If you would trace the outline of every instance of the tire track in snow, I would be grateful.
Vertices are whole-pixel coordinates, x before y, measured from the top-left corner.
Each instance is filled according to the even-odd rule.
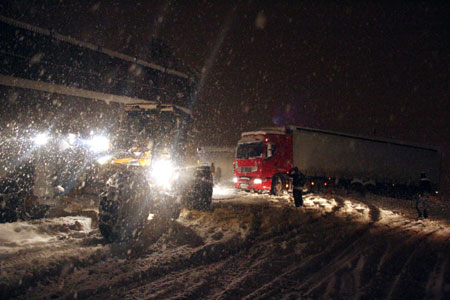
[[[333,260],[336,260],[334,253],[339,253],[340,247],[343,252],[352,252],[352,249],[356,243],[360,238],[356,238],[360,235],[360,231],[357,231],[336,244],[324,246],[324,251],[317,253],[310,253],[296,264],[287,268],[283,273],[274,278],[269,282],[263,285],[244,298],[247,299],[263,299],[272,297],[276,297],[276,287],[283,286],[283,283],[294,283],[295,289],[297,291],[302,291],[310,281],[314,282],[313,276],[315,278],[322,276],[323,267],[316,271],[318,266],[327,266],[332,264]],[[300,283],[298,283],[298,279],[304,277],[304,274],[307,274],[308,278]],[[345,254],[341,254],[338,258],[343,258]],[[348,241],[353,241],[349,246]]]
[[[165,276],[165,274],[177,272],[186,269],[192,269],[206,264],[207,265],[222,260],[246,247],[247,243],[237,238],[232,238],[229,240],[208,244],[193,249],[184,247],[180,252],[174,252],[172,257],[168,256],[169,249],[159,252],[149,255],[148,259],[144,258],[137,260],[115,262],[114,270],[117,272],[110,278],[106,279],[102,282],[88,282],[89,278],[85,277],[80,280],[77,279],[76,273],[69,279],[63,295],[59,295],[59,297],[71,297],[76,290],[78,298],[98,298],[98,295],[108,295],[113,291],[122,292],[122,286],[132,286],[136,283],[151,281]],[[108,270],[110,267],[103,268],[102,265],[108,264],[108,261],[101,261],[87,270],[102,269]],[[135,268],[135,262],[148,262]],[[157,257],[158,253],[163,254],[163,259],[158,261]],[[100,273],[100,277],[108,275]]]
[[[346,268],[348,264],[356,259],[360,259],[365,250],[368,236],[367,235],[369,228],[365,228],[362,232],[360,237],[356,239],[335,258],[330,261],[326,266],[326,268],[322,269],[317,272],[313,274],[305,281],[299,286],[300,290],[304,288],[312,283],[315,283],[303,294],[307,296],[311,294],[322,285],[329,280],[331,276],[333,276],[337,273]],[[357,290],[354,281],[350,290],[355,291]],[[361,233],[357,233],[358,236]],[[353,277],[349,277],[353,279]]]
[[[445,298],[442,292],[445,288],[445,272],[448,268],[450,251],[447,251],[447,256],[443,253],[439,253],[436,263],[434,265],[432,272],[430,273],[426,287],[426,299],[443,299]]]
[[[316,206],[305,209],[296,209],[284,203],[280,204],[254,197],[253,201],[214,203],[215,211],[200,213],[193,212],[191,221],[183,223],[178,231],[153,238],[142,245],[132,245],[129,254],[126,245],[105,246],[106,256],[98,258],[90,265],[80,265],[79,269],[61,273],[61,278],[51,276],[48,283],[42,281],[35,287],[23,292],[18,298],[75,298],[100,299],[104,298],[141,299],[257,299],[276,298],[280,299],[311,298],[385,298],[391,287],[393,298],[406,285],[410,285],[415,280],[427,287],[425,292],[432,297],[449,296],[444,287],[450,275],[448,254],[449,246],[427,229],[421,232],[422,225],[417,222],[394,217],[392,223],[385,223],[384,214],[374,206],[364,210],[364,217],[369,217],[369,223],[355,212],[353,218],[347,218],[342,212],[343,200],[338,198],[331,208],[332,213]],[[437,251],[429,270],[425,269],[424,279],[404,276],[420,267],[418,261],[434,246]],[[411,252],[420,240],[422,244],[411,259],[402,253],[406,251]],[[391,286],[396,276],[400,276],[395,287]],[[321,200],[333,204],[330,200]]]
[[[211,273],[211,277],[217,278],[218,276],[221,280],[218,280],[223,287],[221,287],[225,290],[220,293],[222,299],[227,293],[227,289],[232,291],[232,287],[236,285],[240,285],[242,281],[245,281],[245,278],[254,278],[256,274],[252,270],[257,266],[253,262],[249,261],[250,266],[249,264],[246,268],[242,266],[242,260],[238,259],[235,254],[232,259],[227,258],[224,263],[222,260],[217,263],[213,263],[213,265],[219,264],[221,268],[218,268],[211,266],[213,271],[208,268],[206,272],[207,274]],[[252,210],[251,212],[256,219],[260,219],[262,212],[257,210]],[[253,230],[254,232],[252,236],[257,235],[258,229],[261,222],[257,221],[251,222],[257,224]],[[205,283],[197,288],[204,294],[204,289],[210,284]],[[236,276],[236,266],[239,266],[239,268],[242,272],[240,276]],[[157,295],[165,298],[169,297],[167,293],[163,292],[162,294],[158,293]],[[256,243],[257,242],[253,241],[251,236],[249,236],[250,241],[249,245]],[[189,287],[189,291],[186,292],[191,296],[193,292],[191,287]],[[233,266],[233,268],[226,269],[228,265]],[[233,276],[227,276],[230,272],[233,273]],[[199,292],[197,291],[194,293],[199,297]],[[269,239],[266,235],[265,242]],[[261,264],[265,262],[257,260]],[[231,282],[229,282],[228,278],[231,278]],[[279,235],[275,235],[276,238]],[[239,257],[239,253],[236,255]],[[191,272],[195,274],[197,272]],[[237,277],[240,280],[236,280]],[[285,234],[290,234],[289,232]]]
[[[418,238],[418,241],[412,244],[413,249],[411,253],[410,253],[405,261],[401,266],[400,270],[399,270],[394,278],[393,282],[389,288],[388,291],[387,295],[387,299],[395,299],[394,294],[402,278],[407,272],[407,268],[411,263],[414,257],[419,254],[419,249],[420,251],[422,247],[423,249],[423,245],[426,241],[432,234],[436,232],[437,231],[432,231],[434,232],[429,233],[422,237]]]
[[[246,278],[249,278],[250,280],[258,274],[254,272],[256,271],[251,271],[251,269],[255,267],[258,263],[256,265],[253,263],[250,267],[249,265],[250,271],[246,268],[244,268],[243,273],[238,278],[240,279],[236,280],[236,275],[232,276],[232,282],[226,285],[229,290],[225,289],[225,293],[221,292],[219,298],[223,298],[226,294],[235,295],[233,291],[234,286],[238,287],[242,285]],[[252,245],[256,243],[259,247],[261,242],[266,243],[270,243],[270,240],[275,238],[276,239],[280,238],[279,234],[274,234],[269,236],[265,235],[262,242],[258,235],[258,241],[251,242]],[[295,229],[288,226],[286,232],[281,235],[292,235]],[[230,270],[225,270],[225,267],[220,273],[226,274],[230,272],[235,273],[235,267]],[[242,265],[242,260],[239,260],[233,264],[236,266]],[[220,280],[222,285],[223,285],[222,281],[227,282],[226,278]],[[214,274],[213,278],[218,276],[221,277],[220,274]],[[261,216],[263,212],[260,212],[257,216]],[[236,297],[232,296],[228,297],[232,299]],[[165,299],[167,295],[163,293]],[[293,236],[298,236],[295,233]],[[157,295],[162,296],[162,293]],[[261,258],[259,256],[258,262]],[[237,287],[236,290],[240,290]],[[236,255],[239,255],[240,251],[239,253]],[[315,225],[310,225],[313,226]]]

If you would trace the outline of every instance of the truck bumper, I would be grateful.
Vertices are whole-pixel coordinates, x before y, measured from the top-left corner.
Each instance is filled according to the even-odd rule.
[[[247,178],[249,177],[243,178],[239,178],[238,176],[237,181],[234,182],[234,186],[236,189],[249,190],[253,190],[270,191],[271,189],[271,179],[261,179],[262,183],[256,183],[254,182],[256,178]]]

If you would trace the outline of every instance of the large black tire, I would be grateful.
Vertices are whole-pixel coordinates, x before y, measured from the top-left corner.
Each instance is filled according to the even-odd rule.
[[[138,238],[144,227],[150,211],[150,188],[143,174],[133,172],[128,170],[124,170],[115,174],[107,181],[106,190],[100,195],[99,212],[99,229],[102,235],[109,241],[120,241]]]
[[[16,222],[18,219],[19,214],[17,210],[17,206],[12,204],[10,199],[10,195],[5,194],[0,196],[0,223]]]
[[[194,174],[194,180],[192,185],[189,190],[186,194],[183,204],[189,209],[194,209],[206,211],[211,209],[213,188],[213,180],[211,170],[209,166],[197,168]]]
[[[284,181],[282,177],[278,175],[275,175],[272,180],[271,193],[272,195],[279,196],[283,195],[285,189],[284,186]]]

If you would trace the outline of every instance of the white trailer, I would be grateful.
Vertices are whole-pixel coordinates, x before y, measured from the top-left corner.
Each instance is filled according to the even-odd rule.
[[[417,185],[420,176],[424,174],[430,180],[434,187],[439,188],[441,154],[437,149],[427,146],[408,144],[403,142],[358,136],[341,133],[294,126],[288,126],[293,135],[293,165],[297,167],[308,177],[341,179],[364,184]]]

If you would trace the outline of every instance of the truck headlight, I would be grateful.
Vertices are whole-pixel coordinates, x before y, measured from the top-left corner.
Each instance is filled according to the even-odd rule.
[[[96,135],[86,141],[86,143],[89,147],[91,151],[96,152],[101,152],[106,151],[108,150],[110,145],[109,140],[107,137],[99,135]]]
[[[255,179],[254,179],[253,183],[256,184],[262,184],[262,179],[258,178],[257,178]]]
[[[238,182],[238,178],[237,177],[233,177],[233,183],[237,183]]]
[[[152,163],[151,171],[151,175],[156,185],[166,187],[170,187],[171,179],[174,179],[173,178],[175,174],[175,168],[173,164],[170,160],[166,159],[162,159],[156,161]]]

